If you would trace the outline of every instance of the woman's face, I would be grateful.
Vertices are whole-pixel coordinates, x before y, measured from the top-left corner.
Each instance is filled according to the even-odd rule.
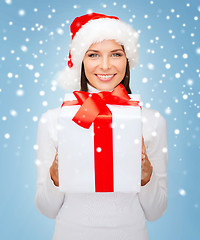
[[[127,61],[125,53],[121,45],[117,43],[113,40],[104,40],[104,41],[97,43],[92,44],[89,48],[85,54],[83,61],[85,72],[86,77],[88,80],[90,85],[101,91],[108,91],[114,89],[123,79],[125,75]]]

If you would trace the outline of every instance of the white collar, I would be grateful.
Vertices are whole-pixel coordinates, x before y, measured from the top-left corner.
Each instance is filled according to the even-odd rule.
[[[87,84],[88,88],[88,92],[93,93],[97,93],[102,91],[95,88],[89,84]],[[113,89],[109,91],[110,92],[114,91],[113,90]]]
[[[88,90],[88,92],[93,93],[97,93],[101,91],[95,88],[89,84],[87,84]]]

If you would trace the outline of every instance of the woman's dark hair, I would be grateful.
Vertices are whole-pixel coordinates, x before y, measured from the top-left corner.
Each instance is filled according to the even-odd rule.
[[[124,86],[128,94],[131,94],[131,90],[129,85],[130,83],[130,69],[128,60],[127,58],[127,62],[125,75],[123,79],[120,83],[121,84]],[[87,83],[88,85],[88,79],[87,79],[85,74],[84,65],[82,61],[81,76],[81,91],[83,91],[88,92],[88,88]]]

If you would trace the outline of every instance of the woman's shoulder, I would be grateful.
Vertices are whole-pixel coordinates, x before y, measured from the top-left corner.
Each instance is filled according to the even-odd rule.
[[[142,107],[142,116],[143,116],[149,119],[159,119],[161,118],[162,120],[166,120],[165,119],[158,110],[148,108]]]
[[[147,108],[143,107],[142,110],[142,120],[143,124],[148,124],[148,126],[152,126],[153,129],[158,128],[163,126],[166,125],[166,121],[165,119],[158,110]]]
[[[40,121],[44,122],[48,122],[48,123],[52,122],[53,123],[57,122],[57,120],[60,110],[60,108],[51,108],[53,109],[48,109],[46,112],[42,113],[41,118],[40,116]]]
[[[42,114],[43,115],[47,117],[51,117],[56,116],[59,114],[60,110],[60,108],[51,108],[53,109],[48,109],[47,111]]]

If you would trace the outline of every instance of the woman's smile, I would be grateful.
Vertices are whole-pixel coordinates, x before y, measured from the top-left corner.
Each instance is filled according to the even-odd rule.
[[[113,77],[117,74],[96,74],[97,77],[102,81],[109,81],[113,79]]]

